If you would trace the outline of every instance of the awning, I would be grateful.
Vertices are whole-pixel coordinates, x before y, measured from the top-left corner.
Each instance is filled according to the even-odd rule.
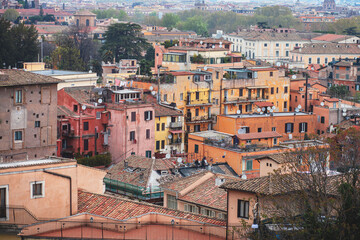
[[[170,133],[175,134],[183,133],[183,130],[169,130]]]
[[[253,104],[257,105],[259,107],[270,107],[274,106],[273,103],[269,102],[257,102]]]

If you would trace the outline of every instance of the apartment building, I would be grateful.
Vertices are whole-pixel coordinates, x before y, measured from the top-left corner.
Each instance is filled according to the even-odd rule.
[[[292,50],[290,55],[290,59],[292,63],[300,67],[305,68],[310,64],[319,64],[324,66],[332,62],[338,61],[340,59],[347,59],[345,58],[353,59],[359,57],[360,53],[360,49],[359,45],[355,44],[335,43],[306,43],[302,47]]]
[[[268,67],[249,67],[240,69],[236,68],[224,69],[228,73],[227,78],[222,78],[221,83],[220,109],[221,114],[251,113],[255,112],[259,109],[271,107],[274,112],[284,112],[288,111],[289,107],[290,85],[290,81],[288,77],[285,77],[285,70]]]
[[[30,158],[40,158],[46,156],[56,156],[56,135],[57,89],[57,85],[61,80],[20,70],[5,69],[0,71],[0,158],[7,161]]]
[[[84,156],[91,156],[105,153],[109,150],[108,139],[108,125],[110,117],[110,113],[107,111],[103,102],[99,103],[94,98],[92,102],[90,97],[95,95],[94,87],[90,86],[86,87],[80,87],[64,88],[58,91],[58,140],[59,138],[58,150],[59,156],[72,158],[76,152]]]
[[[250,32],[240,32],[223,36],[225,39],[233,43],[231,50],[233,52],[239,52],[243,54],[250,59],[257,59],[269,62],[274,63],[278,61],[289,60],[290,58],[290,52],[295,48],[303,46],[305,43],[309,43],[310,41],[302,38],[299,34],[293,33],[288,33],[268,32],[252,31]]]

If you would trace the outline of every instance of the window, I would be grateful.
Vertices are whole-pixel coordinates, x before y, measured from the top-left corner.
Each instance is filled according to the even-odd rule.
[[[239,96],[243,96],[243,89],[241,89],[243,88],[239,89]]]
[[[199,147],[196,143],[194,146],[194,151],[195,153],[199,153]]]
[[[164,101],[167,102],[167,94],[164,94]]]
[[[195,116],[199,116],[199,109],[197,107],[195,110]]]
[[[219,79],[219,72],[216,72],[216,79]]]
[[[160,148],[160,141],[156,141],[156,150],[159,150]]]
[[[288,93],[288,86],[285,86],[284,89],[284,93]]]
[[[184,211],[195,213],[199,213],[199,208],[197,206],[188,204],[185,204],[184,207]]]
[[[258,132],[262,132],[262,128],[258,128]]]
[[[180,100],[183,101],[183,93],[180,93]]]
[[[78,111],[78,105],[73,105],[73,111],[76,112]]]
[[[320,58],[318,56],[317,60],[317,64],[320,64]]]
[[[153,112],[151,111],[145,111],[144,113],[144,117],[145,121],[147,121],[152,120],[153,114]]]
[[[175,196],[171,195],[167,195],[167,206],[168,208],[177,210],[177,200]]]
[[[278,86],[276,89],[276,93],[278,94],[279,90]]]
[[[199,97],[200,93],[198,92],[196,92],[196,100],[199,100]]]
[[[286,43],[286,47],[289,47],[289,43]]]
[[[200,125],[194,125],[194,132],[200,132]]]
[[[326,56],[325,58],[325,64],[329,63],[328,62],[328,58]]]
[[[150,150],[146,151],[145,154],[146,158],[151,158],[151,154],[152,155]]]
[[[287,101],[285,101],[284,104],[284,108],[287,109]]]
[[[286,57],[289,57],[289,51],[284,52],[286,53]]]
[[[270,72],[270,77],[274,76],[273,75],[273,72]]]
[[[251,144],[251,140],[246,140],[247,145],[248,144]]]
[[[40,126],[40,121],[35,121],[35,128],[39,128]],[[66,126],[66,125],[65,124],[65,126]]]
[[[23,140],[22,135],[23,132],[21,131],[15,131],[14,134],[14,140],[17,141],[22,141]]]
[[[161,149],[164,149],[165,147],[165,140],[162,140],[161,143]]]
[[[160,123],[157,123],[156,126],[156,131],[160,131]]]
[[[319,122],[324,123],[325,123],[325,117],[321,116],[321,121]]]
[[[202,210],[201,208],[201,214],[209,217],[215,217],[215,212],[212,210],[203,208]]]
[[[273,144],[276,145],[277,145],[277,138],[274,138],[273,140]]]
[[[240,218],[247,218],[248,220],[249,216],[249,201],[239,200],[238,201],[238,206],[237,217]]]
[[[223,219],[226,220],[227,218],[227,214],[223,213],[218,213],[218,217],[219,219]]]
[[[36,198],[41,198],[45,196],[44,189],[45,182],[43,181],[34,181],[36,182],[31,182],[30,185],[31,198],[33,199]]]
[[[130,131],[130,141],[134,141],[135,139],[135,131]]]
[[[9,209],[5,207],[7,207],[9,205],[8,200],[8,185],[2,185],[4,186],[0,186],[0,220],[4,220],[4,221],[8,220],[9,216]]]
[[[279,43],[276,43],[276,47],[279,47]]]
[[[300,133],[305,132],[307,132],[307,123],[305,122],[301,123],[299,123],[299,131]]]
[[[131,112],[131,122],[135,122],[136,120],[136,112]]]
[[[276,57],[279,57],[279,51],[276,51]]]
[[[15,103],[18,104],[22,103],[23,102],[22,97],[22,90],[16,90],[15,93]]]
[[[264,43],[264,47],[267,47],[267,43]]]
[[[253,169],[253,164],[252,160],[247,160],[246,163],[246,170],[248,171]]]
[[[146,139],[150,139],[150,129],[146,129]]]
[[[83,122],[83,130],[85,131],[89,130],[89,122]]]
[[[88,151],[89,149],[89,140],[88,139],[84,139],[83,141],[84,145],[84,151]]]
[[[271,90],[271,94],[274,94],[274,87],[272,87]]]
[[[292,133],[293,131],[293,125],[295,124],[291,123],[285,123],[285,133]]]
[[[162,131],[165,131],[165,123],[162,123],[161,125]]]
[[[313,63],[312,62],[312,58],[309,58],[308,61],[309,64]]]
[[[246,112],[251,112],[252,110],[252,105],[250,104],[248,105],[246,105]]]
[[[272,131],[275,132],[276,132],[276,127],[272,127]]]
[[[346,78],[348,81],[349,78],[349,74],[346,74]]]

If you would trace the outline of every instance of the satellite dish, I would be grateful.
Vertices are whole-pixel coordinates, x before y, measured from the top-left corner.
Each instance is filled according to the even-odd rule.
[[[103,101],[103,99],[99,98],[98,101],[98,102],[100,105]]]
[[[238,131],[238,134],[245,134],[246,132],[246,130],[242,128],[241,127]]]
[[[272,109],[269,107],[267,107],[267,110],[270,111]]]
[[[261,116],[264,112],[260,112]]]
[[[265,110],[266,110],[264,106],[261,110],[262,110],[263,113]]]
[[[204,70],[207,71],[208,67],[206,66],[205,65]]]
[[[344,112],[341,114],[345,117],[346,116],[346,112]]]
[[[149,89],[151,92],[153,90],[153,86],[150,86]]]
[[[102,95],[102,91],[99,91],[98,94],[101,95]]]
[[[324,102],[321,102],[320,105],[323,106],[324,106]]]
[[[346,112],[348,110],[345,108],[344,107],[343,112]]]
[[[172,135],[170,133],[168,136],[168,139],[172,139]]]
[[[203,43],[203,41],[200,41],[201,46]]]
[[[213,45],[212,47],[214,50],[215,46],[215,45]]]
[[[241,114],[241,110],[237,110],[237,114]]]
[[[259,108],[257,108],[257,112],[261,112],[261,109]]]
[[[292,75],[292,79],[296,80],[295,79],[298,77],[296,75]]]
[[[222,45],[224,43],[220,42],[219,44]]]
[[[83,109],[81,110],[86,110],[86,106],[84,105],[83,104],[81,108]]]
[[[152,91],[151,94],[154,95],[157,93],[154,91]]]
[[[170,154],[166,154],[166,158],[168,159],[172,156]]]
[[[295,112],[299,112],[299,109],[297,108],[296,107]]]
[[[270,109],[271,114],[273,112],[275,111],[272,109]]]
[[[282,65],[280,64],[282,63],[278,62],[275,64],[279,67]]]
[[[182,158],[178,158],[177,161],[178,163],[182,163]]]
[[[242,180],[246,180],[247,178],[247,177],[244,173],[241,177]]]
[[[277,108],[274,106],[272,106],[272,109],[275,110]]]
[[[300,110],[302,108],[301,104],[300,106],[299,104],[297,108]]]

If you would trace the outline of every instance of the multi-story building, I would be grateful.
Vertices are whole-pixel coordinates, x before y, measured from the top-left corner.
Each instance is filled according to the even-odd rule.
[[[154,107],[152,103],[147,103],[142,100],[142,90],[125,89],[111,90],[110,97],[105,97],[104,101],[111,117],[109,121],[109,151],[114,162],[118,162],[126,158],[131,155],[145,156],[149,158],[153,157],[155,142],[155,133],[154,129],[155,125],[155,120]],[[102,91],[102,96],[104,96],[104,91]]]
[[[345,85],[349,91],[353,96],[360,92],[360,58],[355,59],[357,60],[341,60],[328,67],[329,71],[327,71],[328,82],[328,86]]]
[[[360,43],[360,38],[356,36],[348,35],[327,34],[322,35],[311,39],[311,40],[314,43],[324,43],[328,42],[337,43],[348,43],[346,44],[353,43]]]
[[[92,93],[93,87],[89,86],[90,87],[82,87],[64,88],[58,91],[58,131],[59,141],[58,150],[59,156],[68,157],[73,157],[75,153],[88,156],[106,153],[108,150],[108,125],[110,114],[106,109],[104,104],[92,101],[90,96],[95,93]]]
[[[258,59],[273,63],[277,61],[290,60],[290,53],[294,48],[303,46],[305,43],[309,43],[310,41],[302,38],[299,34],[293,33],[263,32],[255,31],[250,32],[241,32],[234,34],[225,35],[224,38],[227,40],[232,42],[231,51],[235,52],[239,52],[245,55],[245,57],[252,59]]]
[[[327,65],[328,63],[337,61],[340,59],[347,59],[345,58],[353,59],[359,57],[360,53],[360,46],[356,44],[334,43],[308,43],[310,44],[305,44],[301,47],[293,50],[290,55],[290,59],[292,63],[300,67],[305,68],[310,64],[316,64]]]
[[[38,158],[46,156],[56,155],[56,123],[57,101],[57,85],[61,80],[20,70],[5,70],[0,70],[0,158],[6,161],[18,159],[33,158]]]
[[[223,78],[220,84],[221,88],[220,99],[220,110],[221,114],[251,113],[256,112],[258,108],[274,107],[273,111],[278,112],[288,111],[289,107],[289,94],[290,82],[288,77],[285,77],[285,70],[267,67],[248,67],[250,68],[235,69],[237,68],[229,69],[224,69],[228,74],[227,78]]]
[[[336,20],[334,16],[323,16],[311,15],[307,15],[305,16],[301,16],[299,17],[300,21],[303,25],[306,31],[309,31],[314,30],[318,28],[323,24],[335,22]]]

